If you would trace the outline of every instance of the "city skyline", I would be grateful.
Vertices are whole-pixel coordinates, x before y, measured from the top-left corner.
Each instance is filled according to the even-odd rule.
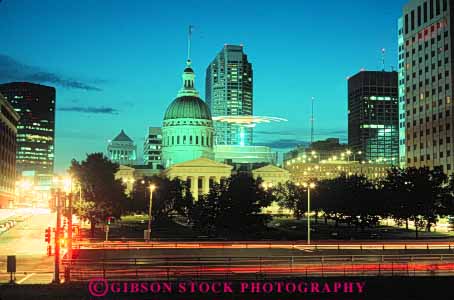
[[[174,91],[179,88],[179,78],[186,54],[187,25],[194,24],[192,55],[193,67],[198,77],[196,85],[205,101],[203,76],[206,67],[223,44],[243,44],[250,60],[254,65],[254,110],[256,115],[270,115],[287,118],[290,123],[278,127],[264,126],[255,132],[255,142],[270,145],[276,149],[286,150],[301,142],[310,141],[310,98],[315,95],[315,138],[338,137],[346,143],[347,123],[347,78],[362,69],[373,70],[381,68],[381,48],[387,48],[386,61],[387,70],[397,69],[397,20],[406,1],[369,1],[365,3],[339,3],[331,1],[329,7],[315,3],[304,5],[290,1],[276,8],[266,3],[258,6],[256,0],[246,4],[244,9],[232,17],[225,11],[218,17],[218,26],[209,26],[213,21],[212,13],[228,5],[228,0],[206,7],[208,2],[184,2],[176,12],[170,4],[137,1],[128,5],[115,1],[108,7],[89,2],[46,1],[24,5],[23,1],[2,1],[0,5],[0,16],[10,26],[0,29],[5,45],[0,57],[0,83],[15,81],[30,81],[57,87],[56,171],[64,171],[72,158],[81,159],[86,153],[104,151],[106,141],[123,128],[137,144],[141,145],[149,126],[160,126],[166,108],[174,98]],[[27,50],[26,43],[36,44],[35,51]],[[64,29],[52,26],[53,22],[65,24]],[[271,16],[280,24],[268,23]],[[28,41],[22,41],[19,36],[28,36]],[[264,26],[246,26],[254,22]],[[345,19],[355,20],[344,25]],[[282,34],[281,26],[288,29]],[[79,28],[92,28],[83,32]],[[234,27],[232,19],[238,21]]]

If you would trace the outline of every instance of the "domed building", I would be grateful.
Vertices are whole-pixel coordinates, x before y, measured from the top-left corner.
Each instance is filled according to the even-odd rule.
[[[191,62],[188,58],[186,69],[185,67],[183,74],[183,86],[177,95],[177,97],[169,106],[165,112],[162,129],[163,141],[162,156],[164,168],[168,168],[175,164],[200,158],[214,159],[213,144],[214,129],[210,111],[206,103],[200,99],[199,95],[194,85],[195,75],[191,66]]]

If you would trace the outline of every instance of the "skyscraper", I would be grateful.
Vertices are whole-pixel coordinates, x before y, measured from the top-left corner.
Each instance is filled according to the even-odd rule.
[[[405,63],[404,61],[405,57],[403,31],[403,19],[399,17],[398,24],[398,90],[399,98],[398,102],[399,110],[399,164],[401,168],[405,168],[407,160],[406,151],[406,124],[405,91],[405,69],[404,67]]]
[[[17,131],[16,126],[18,125],[19,115],[14,110],[12,106],[8,103],[4,97],[0,93],[0,173],[0,208],[6,208],[11,206],[13,202],[15,193],[16,173],[16,135]]]
[[[149,127],[149,132],[145,139],[143,157],[145,165],[151,166],[152,169],[162,169],[162,129],[159,127]]]
[[[224,116],[248,116],[253,114],[253,73],[252,66],[243,50],[243,46],[229,45],[225,45],[208,67],[206,73],[206,100],[213,117]],[[238,125],[220,122],[215,122],[215,144],[220,145],[251,145],[253,140],[252,133],[252,128],[246,128],[242,130]]]
[[[399,131],[398,102],[398,76],[397,72],[374,71],[362,71],[348,79],[348,142],[350,150],[356,153],[361,153],[361,159],[369,161],[397,164],[399,156]]]
[[[421,167],[426,166],[431,168],[440,167],[447,173],[452,173],[454,161],[453,144],[453,116],[452,89],[454,84],[452,74],[454,65],[452,60],[454,53],[452,45],[454,29],[453,19],[454,15],[454,9],[452,1],[442,0],[413,0],[404,6],[402,20],[402,35],[403,39],[402,50],[403,61],[399,66],[404,75],[405,85],[404,95],[406,138],[406,160],[407,166]]]
[[[26,82],[14,82],[0,85],[0,91],[11,104],[16,112],[21,116],[17,128],[17,148],[16,157],[17,165],[16,172],[20,175],[34,178],[34,184],[41,186],[50,185],[53,174],[54,166],[55,117],[55,112],[56,90],[52,87]]]

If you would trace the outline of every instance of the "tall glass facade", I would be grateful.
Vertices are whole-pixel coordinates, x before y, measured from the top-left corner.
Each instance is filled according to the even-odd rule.
[[[50,184],[54,169],[54,151],[55,129],[55,112],[56,90],[52,87],[26,82],[14,82],[0,85],[0,91],[11,104],[20,117],[17,129],[17,147],[16,158],[17,166],[16,170],[18,175],[33,176],[37,185],[46,185]]]
[[[252,65],[248,61],[247,55],[243,51],[243,47],[234,45],[225,45],[224,47],[207,68],[206,75],[206,101],[213,117],[222,116],[251,116],[253,113],[253,76]],[[221,122],[215,122],[215,144],[220,145],[253,145],[252,128],[242,127],[238,125]]]
[[[361,152],[362,160],[394,164],[398,164],[399,158],[399,128],[398,105],[398,76],[397,72],[374,71],[362,71],[349,79],[348,84],[348,128],[349,148],[355,152]]]

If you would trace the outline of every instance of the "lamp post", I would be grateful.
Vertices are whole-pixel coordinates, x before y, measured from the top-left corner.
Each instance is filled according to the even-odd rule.
[[[156,188],[156,186],[152,184],[149,186],[150,192],[149,210],[148,227],[146,235],[146,240],[149,241],[151,240],[151,229],[152,211],[152,200],[153,192]]]
[[[310,235],[310,197],[310,190],[315,188],[315,183],[303,183],[303,185],[306,189],[307,188],[308,197],[307,214],[307,243],[309,246],[311,242]]]

